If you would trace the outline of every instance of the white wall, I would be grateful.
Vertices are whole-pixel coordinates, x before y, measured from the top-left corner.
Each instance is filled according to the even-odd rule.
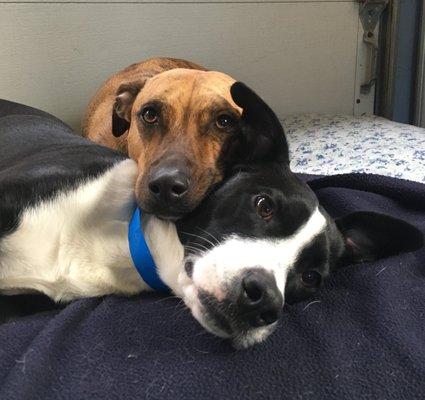
[[[0,97],[28,104],[49,111],[77,128],[86,104],[97,88],[111,73],[133,62],[156,55],[172,56],[189,59],[213,69],[222,70],[251,85],[268,100],[281,117],[296,112],[320,112],[353,113],[356,81],[356,61],[359,25],[358,4],[354,1],[297,0],[272,2],[198,2],[122,2],[111,4],[99,1],[87,3],[81,0],[71,2],[0,3]]]

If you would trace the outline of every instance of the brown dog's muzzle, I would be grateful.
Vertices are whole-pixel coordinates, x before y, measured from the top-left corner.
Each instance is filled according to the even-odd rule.
[[[138,190],[138,196],[139,204],[147,211],[161,218],[172,220],[178,219],[193,209],[193,201],[191,198],[191,170],[187,161],[184,158],[170,157],[160,161],[159,163],[151,168],[146,180],[139,185],[140,189],[144,188],[144,190]]]

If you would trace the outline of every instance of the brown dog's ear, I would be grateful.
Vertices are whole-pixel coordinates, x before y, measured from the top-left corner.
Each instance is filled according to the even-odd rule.
[[[115,137],[118,137],[122,135],[129,129],[131,116],[131,112],[134,101],[145,83],[145,81],[137,81],[135,82],[125,83],[121,84],[118,89],[117,93],[113,107],[112,120],[112,132]]]
[[[371,212],[355,212],[335,221],[338,228],[344,237],[345,245],[345,252],[342,256],[341,265],[371,261],[403,253],[417,250],[423,246],[424,242],[424,236],[422,232],[412,225],[402,220],[387,215]]]

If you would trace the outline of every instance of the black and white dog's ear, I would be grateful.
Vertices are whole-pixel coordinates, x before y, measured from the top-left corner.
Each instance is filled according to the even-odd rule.
[[[128,130],[130,126],[131,114],[132,107],[135,100],[138,94],[144,85],[147,80],[138,81],[125,83],[121,84],[117,91],[115,101],[113,105],[112,114],[112,132],[115,137],[118,137],[122,135]]]
[[[345,240],[345,251],[342,257],[341,264],[347,264],[372,261],[378,259],[396,255],[401,253],[414,251],[420,248],[424,245],[424,235],[420,230],[405,221],[382,214],[371,212],[355,212],[335,221],[338,228]]]
[[[230,89],[233,101],[243,110],[239,125],[238,132],[229,139],[228,147],[226,149],[226,161],[232,163],[279,162],[285,164],[289,164],[288,146],[282,125],[276,115],[268,105],[252,90],[244,84],[240,82],[235,82]]]

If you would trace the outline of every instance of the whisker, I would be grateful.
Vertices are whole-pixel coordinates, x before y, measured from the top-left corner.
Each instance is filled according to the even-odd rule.
[[[213,235],[207,231],[199,227],[196,227],[196,229],[198,229],[208,235],[214,240],[215,240],[217,244],[220,244],[219,240]]]
[[[378,276],[379,275],[387,269],[387,267],[383,267],[377,274],[376,272],[376,276]]]
[[[171,317],[173,319],[180,319],[182,315],[184,315],[186,311],[188,309],[184,304],[180,303],[179,303],[175,306],[174,311]]]
[[[180,298],[175,307],[175,310],[180,309],[183,307],[181,306],[185,306],[183,301],[184,300]]]
[[[209,249],[209,248],[199,243],[190,242],[186,245],[184,246],[190,245],[188,246],[192,245],[192,247],[200,246],[198,247],[200,247],[206,251],[210,250]]]
[[[302,311],[304,311],[308,308],[313,304],[317,303],[321,303],[321,302],[320,300],[316,300],[314,301],[313,301],[307,304]]]
[[[157,300],[154,302],[155,304],[164,302],[165,301],[172,299],[181,299],[177,296],[167,296],[167,297]]]
[[[208,243],[212,246],[214,247],[215,245],[214,243],[202,236],[186,232],[182,232],[184,231],[180,232],[186,235],[198,238],[203,240]]]
[[[188,248],[186,249],[193,251],[188,253],[194,255],[196,255],[200,253],[201,254],[205,254],[206,252],[205,250],[199,249],[200,248],[184,245],[185,249]]]
[[[195,337],[203,336],[207,336],[212,335],[202,327],[202,330],[196,334],[195,333]]]

